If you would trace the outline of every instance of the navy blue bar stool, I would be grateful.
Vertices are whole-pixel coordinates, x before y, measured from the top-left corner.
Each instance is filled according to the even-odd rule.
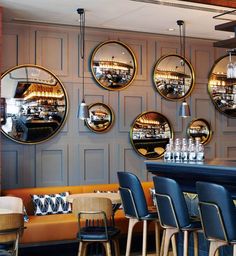
[[[221,246],[229,245],[233,245],[233,255],[236,256],[236,210],[230,193],[224,186],[212,183],[206,182],[197,182],[196,187],[199,199],[199,206],[200,216],[203,228],[204,234],[206,238],[210,243],[209,252],[209,256],[214,256],[215,254]]]
[[[132,238],[132,232],[134,227],[138,222],[143,221],[143,234],[142,255],[146,255],[147,239],[147,223],[151,221],[155,222],[156,252],[157,255],[160,255],[160,228],[158,219],[157,212],[149,212],[146,200],[142,186],[137,176],[132,173],[128,172],[118,172],[119,188],[120,193],[124,212],[126,217],[129,218],[129,222],[127,242],[126,249],[126,256],[130,255],[131,242]]]
[[[188,256],[188,245],[189,233],[193,231],[194,243],[194,256],[198,256],[198,240],[197,231],[201,230],[201,225],[200,221],[195,218],[191,218],[189,215],[185,199],[183,193],[180,188],[179,184],[174,180],[169,178],[153,176],[155,190],[155,194],[157,209],[159,217],[160,223],[164,230],[163,241],[163,255],[161,251],[161,255],[166,256],[168,255],[170,241],[177,233],[182,232],[184,233],[183,256]]]

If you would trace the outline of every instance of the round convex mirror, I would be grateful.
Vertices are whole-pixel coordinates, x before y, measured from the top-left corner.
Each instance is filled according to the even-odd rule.
[[[158,60],[154,68],[154,72],[153,77],[155,86],[159,94],[168,100],[177,100],[185,98],[190,94],[193,88],[194,82],[194,72],[192,67],[190,63],[185,59],[181,56],[172,54],[174,55],[169,55],[163,56]]]
[[[187,135],[195,140],[197,138],[199,138],[201,143],[203,144],[207,144],[211,139],[212,135],[212,132],[210,124],[204,119],[200,118],[196,119],[194,119],[194,120],[190,122],[187,128]]]
[[[151,159],[156,159],[162,157],[164,154],[166,146],[169,142],[169,139],[173,137],[173,134],[171,126],[167,118],[161,114],[157,112],[153,111],[148,111],[150,112],[145,112],[139,115],[134,121],[131,128],[130,133],[130,137],[131,143],[136,152],[140,155],[146,158]]]
[[[67,116],[68,108],[68,98],[65,89],[59,79],[52,73],[48,70],[42,67],[34,65],[21,65],[8,70],[1,76],[1,125],[1,132],[9,138],[17,142],[25,144],[34,144],[42,142],[49,139],[60,131],[64,124]]]
[[[236,118],[236,63],[236,55],[232,55],[231,62],[228,55],[220,58],[216,61],[210,72],[208,84],[208,91],[212,101],[218,111],[222,113],[231,118]],[[234,78],[227,78],[227,68],[230,64],[234,72]]]
[[[93,76],[98,84],[104,88],[108,90],[120,90],[124,89],[131,84],[135,77],[137,70],[137,66],[135,56],[131,49],[125,44],[119,41],[112,40],[104,42],[97,46],[93,52],[91,60],[91,68]]]

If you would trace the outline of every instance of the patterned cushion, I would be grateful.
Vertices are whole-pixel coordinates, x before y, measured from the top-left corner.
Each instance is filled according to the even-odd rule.
[[[153,203],[154,206],[156,206],[156,202],[155,193],[155,188],[149,188],[150,193]]]
[[[33,202],[34,206],[34,214],[37,215],[60,214],[69,213],[71,212],[71,207],[70,203],[66,201],[66,196],[70,195],[69,194],[69,192],[63,192],[61,193],[56,194],[36,195],[31,195],[32,197]]]

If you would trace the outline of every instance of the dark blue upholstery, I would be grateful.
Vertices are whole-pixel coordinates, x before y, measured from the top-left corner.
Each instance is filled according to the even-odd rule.
[[[217,184],[206,182],[197,182],[196,187],[199,198],[199,206],[201,210],[202,219],[204,224],[205,234],[207,238],[213,238],[221,240],[225,240],[225,238],[221,223],[220,224],[219,216],[217,213],[217,208],[211,204],[217,205],[219,209],[222,216],[225,228],[227,239],[230,242],[236,239],[236,210],[232,200],[231,195],[227,189],[223,186]],[[210,205],[206,205],[205,203],[210,203]]]
[[[128,172],[118,172],[118,178],[120,187],[119,189],[122,200],[123,207],[125,214],[131,217],[132,217],[140,219],[157,219],[157,212],[149,213],[148,208],[146,200],[142,186],[139,179],[138,178],[135,174]]]
[[[153,178],[156,195],[157,204],[158,208],[160,221],[163,226],[169,226],[178,228],[182,229],[187,228],[200,228],[201,226],[199,221],[193,220],[189,217],[188,211],[185,199],[183,193],[180,188],[179,184],[174,180],[169,178],[154,176]],[[175,209],[173,213],[172,207]],[[169,196],[170,200],[166,197]],[[176,219],[175,216],[173,216],[176,215]]]

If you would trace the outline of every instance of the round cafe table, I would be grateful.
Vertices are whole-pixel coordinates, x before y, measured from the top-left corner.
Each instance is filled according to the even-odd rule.
[[[0,214],[7,214],[14,213],[12,210],[3,208],[0,208]]]

